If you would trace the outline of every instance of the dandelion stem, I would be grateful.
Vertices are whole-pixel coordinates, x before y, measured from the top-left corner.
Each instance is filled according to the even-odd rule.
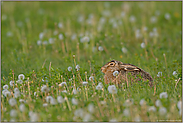
[[[179,82],[181,78],[179,78],[176,83],[174,90],[174,92],[176,88],[178,83]]]
[[[71,107],[67,97],[65,97],[65,99],[67,103],[69,109],[71,112]]]

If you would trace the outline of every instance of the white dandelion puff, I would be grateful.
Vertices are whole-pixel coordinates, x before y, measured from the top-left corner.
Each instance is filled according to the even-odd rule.
[[[91,118],[91,115],[89,113],[85,113],[87,114],[84,114],[83,120],[84,122],[88,122]]]
[[[24,74],[20,74],[18,77],[19,80],[24,80],[25,78]]]
[[[61,87],[65,85],[67,86],[67,83],[65,82],[63,82],[59,84],[60,87],[61,85]]]
[[[9,31],[6,33],[7,37],[12,37],[13,35],[13,33]]]
[[[44,92],[49,92],[51,90],[45,85],[44,84],[41,88],[41,91]]]
[[[77,105],[78,105],[78,100],[74,98],[72,98],[72,104]]]
[[[177,74],[177,72],[175,71],[173,71],[173,76],[176,76]]]
[[[156,112],[156,107],[154,106],[149,106],[148,109],[149,112],[153,111],[151,112]]]
[[[58,26],[59,28],[63,28],[63,24],[60,22],[59,21]]]
[[[44,102],[43,107],[47,107],[48,105],[49,104],[45,103]]]
[[[24,104],[20,104],[19,107],[20,111],[23,112],[27,109],[26,108]]]
[[[88,106],[88,110],[90,113],[94,113],[94,106],[91,102]]]
[[[114,85],[109,85],[108,88],[109,93],[114,94],[118,93],[117,92],[116,86]]]
[[[162,106],[162,104],[160,100],[158,100],[160,99],[156,100],[155,105],[158,107]]]
[[[56,99],[55,98],[51,98],[50,103],[52,105],[56,105],[57,103]]]
[[[63,38],[63,34],[59,34],[59,36],[58,36],[60,40],[63,40],[64,36]]]
[[[72,69],[72,67],[70,65],[68,68],[68,71],[71,71]]]
[[[88,82],[84,81],[82,83],[84,86],[88,84]]]
[[[136,17],[132,15],[131,15],[129,19],[131,23],[132,22],[135,22],[136,21]]]
[[[90,76],[89,79],[89,81],[94,81],[94,76]]]
[[[39,39],[43,39],[44,35],[44,33],[42,31],[39,35]]]
[[[38,114],[34,112],[32,112],[30,116],[30,121],[33,122],[37,122],[39,118]]]
[[[160,98],[167,98],[168,96],[167,92],[164,92],[160,93]]]
[[[53,98],[52,96],[47,96],[46,98],[46,102],[49,103],[50,103]]]
[[[170,14],[168,13],[165,14],[165,19],[169,20],[170,18]]]
[[[75,89],[73,89],[73,94],[77,94],[77,90]]]
[[[19,79],[20,80],[15,81],[18,82],[16,83],[23,84],[23,81]]]
[[[14,85],[14,81],[10,81],[9,85],[10,83],[10,86],[12,86]]]
[[[125,103],[123,105],[123,106],[128,107],[132,105],[133,105],[134,102],[133,99],[129,99],[125,100]]]
[[[17,102],[14,98],[10,98],[12,99],[9,99],[9,103],[11,106],[15,106],[17,103]]]
[[[37,42],[37,45],[41,45],[42,43],[41,39],[40,41],[39,39]]]
[[[127,53],[127,49],[124,47],[121,49],[123,53]]]
[[[140,102],[141,107],[142,106],[146,105],[146,103],[145,99],[141,99]]]
[[[67,90],[63,90],[62,93],[67,93]]]
[[[10,111],[10,116],[12,117],[16,117],[17,115],[17,110],[13,109]]]
[[[118,76],[119,72],[118,71],[114,71],[113,74],[113,76]]]
[[[8,89],[10,87],[8,85],[4,85],[3,88],[4,89]]]
[[[83,118],[82,117],[84,116],[84,112],[82,108],[78,108],[80,109],[76,109],[74,113],[75,116]]]
[[[102,90],[103,86],[98,84],[96,87],[96,90]]]
[[[54,43],[54,39],[53,38],[49,38],[49,43],[52,44]]]
[[[145,43],[143,43],[145,42],[141,43],[141,48],[145,48]]]
[[[2,94],[6,97],[11,95],[10,91],[9,91],[6,89],[2,91]]]
[[[156,23],[157,21],[157,17],[156,16],[152,16],[150,19],[151,23]]]
[[[62,96],[58,96],[57,99],[58,103],[63,103],[65,101],[63,97]]]
[[[20,92],[15,92],[14,95],[15,99],[16,98],[20,97]]]
[[[99,51],[103,51],[104,50],[102,46],[99,46],[98,49]]]
[[[75,67],[78,72],[80,70],[80,66],[79,65],[75,65],[77,66]]]
[[[80,41],[82,43],[91,41],[89,40],[91,39],[87,36],[85,36],[81,38]]]
[[[157,77],[158,77],[162,76],[162,72],[158,72]]]
[[[128,108],[127,108],[123,110],[123,115],[125,116],[129,116],[130,114],[130,112]]]
[[[178,101],[177,106],[179,110],[182,110],[182,107],[181,109],[182,105],[182,101]]]
[[[167,109],[164,107],[160,107],[159,110],[159,114],[161,115],[165,115],[167,113]]]

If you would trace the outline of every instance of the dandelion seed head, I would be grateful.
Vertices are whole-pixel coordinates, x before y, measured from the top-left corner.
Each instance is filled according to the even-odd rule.
[[[94,81],[94,76],[90,76],[89,79],[89,81]]]
[[[49,40],[49,44],[53,44],[54,43],[54,39],[53,38],[49,38],[48,42]]]
[[[40,40],[38,40],[37,43],[38,46],[42,44],[42,41]]]
[[[63,28],[63,24],[60,22],[59,21],[58,26],[59,28]]]
[[[145,48],[145,43],[143,43],[145,42],[141,43],[141,48]]]
[[[91,115],[89,113],[85,113],[83,119],[84,122],[88,122],[91,118]]]
[[[77,66],[75,67],[78,72],[80,70],[80,66],[79,65],[75,65]]]
[[[30,120],[31,122],[35,122],[38,121],[39,117],[37,113],[33,112],[32,112],[30,116]]]
[[[24,104],[20,104],[19,107],[20,111],[23,112],[27,109],[26,108]]]
[[[55,98],[51,98],[50,103],[52,105],[56,105],[57,103],[56,99]]]
[[[53,98],[52,96],[47,96],[46,98],[46,102],[49,103],[50,103]]]
[[[10,83],[10,86],[12,86],[14,85],[14,81],[10,81],[9,85]]]
[[[177,104],[178,109],[181,110],[182,110],[181,106],[182,108],[182,101],[178,101]]]
[[[116,86],[114,85],[109,85],[108,88],[109,93],[114,94],[118,93],[117,92]]]
[[[16,98],[20,97],[20,92],[15,92],[14,95],[15,99]]]
[[[49,104],[45,103],[44,102],[43,107],[47,107],[48,105]]]
[[[165,115],[167,113],[167,109],[164,107],[160,107],[159,110],[159,114],[161,115]]]
[[[11,95],[10,91],[9,91],[6,89],[2,91],[2,94],[6,97]]]
[[[156,16],[152,16],[150,19],[151,24],[152,23],[156,23],[157,21],[157,17]]]
[[[49,92],[51,90],[45,85],[44,84],[41,88],[41,91],[44,92]]]
[[[19,80],[24,80],[25,78],[24,74],[20,74],[18,77]]]
[[[176,76],[177,74],[177,72],[175,71],[173,71],[173,76]]]
[[[9,99],[9,103],[11,106],[15,106],[17,103],[15,99],[14,98],[10,98],[12,99]]]
[[[16,117],[17,115],[17,110],[13,109],[10,111],[10,116],[12,117]]]
[[[123,53],[127,53],[127,49],[124,47],[121,49]]]
[[[162,72],[158,72],[157,77],[158,77],[162,76]]]
[[[136,20],[135,16],[131,15],[129,19],[130,21],[131,22],[135,22]]]
[[[85,81],[84,80],[82,84],[85,86],[89,83]]]
[[[127,108],[123,110],[123,115],[126,116],[130,116],[130,112],[128,108]]]
[[[165,19],[169,20],[170,18],[170,14],[168,13],[165,14]]]
[[[63,82],[58,85],[61,87],[65,85],[67,86],[67,83],[65,82]]]
[[[78,105],[78,100],[74,98],[72,98],[72,104],[77,105]]]
[[[160,98],[167,98],[168,96],[167,92],[164,92],[160,93]]]
[[[81,119],[84,115],[84,110],[82,108],[78,108],[80,109],[77,109],[74,111],[74,115],[78,117],[81,117]]]
[[[68,71],[71,71],[72,69],[72,67],[70,65],[68,68]]]
[[[75,89],[73,89],[73,94],[77,94],[77,90]]]
[[[119,72],[118,71],[114,71],[113,74],[113,76],[118,76]]]
[[[132,105],[133,105],[134,102],[133,99],[129,99],[125,100],[125,101],[123,105],[124,106],[128,107]]]
[[[59,34],[59,36],[58,36],[60,40],[63,40],[64,36],[63,38],[63,34]]]
[[[99,51],[103,51],[104,50],[102,46],[99,46],[98,49]]]
[[[63,97],[62,96],[58,96],[57,99],[58,103],[63,103],[65,101]]]
[[[160,99],[156,100],[155,105],[158,107],[162,106],[162,104],[160,100],[158,100]]]
[[[62,93],[67,93],[67,90],[63,90]]]
[[[90,113],[94,113],[94,106],[91,102],[88,106],[88,110]]]
[[[7,37],[12,37],[13,35],[14,34],[10,31],[9,31],[6,33]]]
[[[146,103],[145,99],[141,99],[140,102],[141,107],[142,106],[146,105]]]
[[[149,106],[148,109],[149,112],[153,111],[151,112],[156,112],[156,107],[154,106]]]
[[[39,35],[39,39],[43,39],[44,35],[44,33],[42,31]]]
[[[81,38],[80,41],[82,43],[91,41],[89,40],[91,39],[87,36],[85,36]]]

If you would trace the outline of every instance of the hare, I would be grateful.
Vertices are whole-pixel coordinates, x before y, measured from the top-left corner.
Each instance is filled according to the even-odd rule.
[[[109,84],[110,82],[118,84],[127,82],[127,87],[130,81],[131,82],[137,82],[142,80],[146,81],[149,80],[149,84],[151,88],[153,85],[153,79],[150,74],[146,72],[140,68],[137,67],[137,66],[130,64],[126,64],[119,61],[113,60],[107,63],[102,67],[101,66],[101,71],[105,74],[104,76],[104,80],[106,84]],[[113,75],[114,70],[115,71],[118,71],[119,74],[116,76]]]

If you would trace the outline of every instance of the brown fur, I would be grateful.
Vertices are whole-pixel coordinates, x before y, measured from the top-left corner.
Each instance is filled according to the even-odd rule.
[[[149,80],[149,84],[152,88],[153,84],[153,80],[150,74],[146,72],[142,69],[134,65],[130,64],[126,64],[119,61],[113,60],[107,63],[102,67],[101,66],[101,71],[105,74],[104,76],[104,80],[106,84],[109,84],[111,82],[116,83],[120,84],[118,83],[123,83],[127,82],[127,81],[131,83],[141,81],[141,79],[145,81]],[[118,71],[119,73],[117,77],[113,76],[113,72],[115,71]]]

